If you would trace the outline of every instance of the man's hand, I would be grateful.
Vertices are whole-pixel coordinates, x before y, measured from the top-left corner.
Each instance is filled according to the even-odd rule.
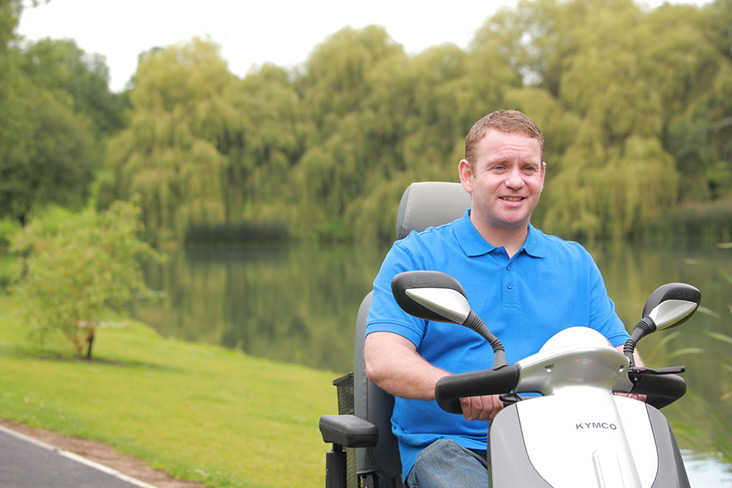
[[[615,395],[620,396],[622,396],[637,400],[642,402],[646,402],[647,397],[646,395],[629,393],[624,393],[616,392]]]
[[[484,396],[466,397],[460,399],[463,414],[466,420],[485,420],[492,421],[500,410],[503,408],[503,404],[498,395]]]

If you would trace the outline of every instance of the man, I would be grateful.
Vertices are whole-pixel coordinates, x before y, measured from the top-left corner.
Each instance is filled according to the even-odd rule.
[[[434,400],[435,383],[445,375],[490,368],[494,357],[489,343],[467,328],[416,319],[401,311],[391,295],[390,280],[401,271],[432,270],[448,273],[460,281],[474,310],[504,344],[509,364],[536,352],[556,332],[572,326],[588,326],[600,331],[620,350],[628,336],[607,294],[603,279],[591,256],[578,244],[543,234],[529,223],[545,183],[546,165],[543,160],[544,138],[535,124],[521,112],[500,110],[477,121],[465,140],[465,157],[458,166],[461,183],[471,197],[471,207],[462,218],[443,226],[412,234],[392,246],[374,283],[374,294],[367,325],[365,349],[366,371],[369,379],[396,397],[392,420],[393,430],[398,439],[404,476],[410,487],[487,486],[486,439],[488,424],[503,407],[497,396],[461,398],[463,418],[441,411]]]

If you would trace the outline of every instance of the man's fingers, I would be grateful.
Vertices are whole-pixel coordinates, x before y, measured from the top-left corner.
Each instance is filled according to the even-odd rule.
[[[492,422],[495,417],[498,413],[503,407],[503,403],[497,395],[492,395],[488,398],[490,398],[492,407],[489,413],[489,415],[486,419]]]
[[[470,421],[478,419],[478,413],[480,409],[482,404],[479,397],[465,397],[460,399],[461,404],[463,413],[465,419]]]
[[[614,394],[621,396],[627,397],[633,399],[643,402],[646,402],[647,398],[647,396],[642,394],[626,393],[621,393],[619,392]]]
[[[489,396],[481,396],[460,398],[460,400],[464,417],[468,420],[487,420],[492,421],[495,416],[503,407],[503,404],[497,396],[493,395]]]

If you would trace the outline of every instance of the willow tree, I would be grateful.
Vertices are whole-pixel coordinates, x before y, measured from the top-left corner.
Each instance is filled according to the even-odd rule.
[[[681,135],[696,142],[699,148],[709,145],[709,131],[704,128],[704,120],[709,120],[709,98],[720,62],[703,26],[710,20],[699,8],[665,6],[656,10],[643,10],[630,0],[594,0],[588,1],[524,0],[514,10],[504,9],[486,23],[476,35],[474,44],[485,47],[492,46],[522,77],[525,87],[512,92],[510,98],[546,128],[548,156],[552,157],[542,211],[538,213],[548,230],[573,235],[600,236],[624,236],[641,232],[659,216],[662,210],[678,203],[680,174],[684,175],[686,183],[705,186],[705,157],[699,157],[698,172],[689,171],[690,160],[684,158],[678,144]],[[550,117],[542,106],[555,108]]]
[[[678,148],[669,134],[693,134],[687,130],[680,131],[680,121],[697,120],[709,120],[708,113],[701,115],[697,108],[708,103],[710,90],[718,68],[718,59],[715,50],[699,27],[699,17],[703,13],[692,7],[667,7],[646,13],[628,7],[625,11],[599,12],[575,31],[585,42],[585,49],[572,58],[564,75],[560,98],[569,106],[581,115],[585,123],[595,126],[609,163],[605,170],[612,171],[610,162],[617,161],[617,178],[600,182],[616,181],[617,189],[607,184],[596,185],[596,197],[606,202],[606,210],[596,215],[614,220],[604,224],[613,235],[638,233],[660,216],[662,210],[676,204],[679,197],[695,195],[699,198],[706,190],[705,170],[709,163],[702,158],[688,158]],[[709,145],[708,134],[696,139],[699,149]],[[637,210],[632,215],[621,209],[634,206]],[[684,186],[671,184],[684,176]],[[645,189],[641,192],[634,189],[638,185]]]
[[[383,28],[372,26],[360,30],[348,28],[339,31],[314,49],[297,84],[303,95],[302,101],[306,117],[312,128],[305,152],[300,159],[293,175],[294,187],[298,192],[298,200],[301,204],[299,225],[303,231],[329,238],[344,238],[350,236],[351,228],[344,220],[349,204],[356,201],[368,192],[370,185],[366,182],[374,170],[375,152],[391,150],[380,144],[389,137],[379,126],[382,122],[368,102],[376,89],[372,75],[380,66],[404,59],[403,48],[391,40]]]
[[[198,38],[187,44],[152,50],[141,57],[135,77],[135,86],[131,94],[132,108],[129,117],[129,127],[110,140],[108,158],[116,173],[116,196],[126,199],[139,194],[146,227],[152,239],[159,243],[182,239],[187,228],[193,225],[214,225],[226,220],[226,207],[224,201],[224,173],[229,161],[221,149],[232,143],[241,129],[241,120],[237,107],[237,80],[228,70],[226,62],[220,57],[218,45]]]
[[[665,146],[674,156],[684,180],[680,195],[687,200],[701,200],[732,197],[732,79],[732,54],[729,49],[730,29],[732,22],[732,2],[720,0],[699,9],[686,6],[663,6],[649,15],[648,34],[657,40],[654,75],[664,99],[667,116],[663,140]],[[659,38],[659,33],[667,33]]]
[[[663,215],[663,211],[676,203],[679,176],[674,167],[674,160],[661,146],[659,140],[654,138],[628,137],[621,146],[611,151],[596,144],[600,130],[589,130],[584,127],[578,141],[569,148],[561,160],[560,169],[545,190],[543,226],[555,232],[559,231],[574,236],[583,236],[588,238],[609,237],[619,238],[642,232],[647,225],[654,223]]]
[[[313,126],[305,120],[305,112],[290,73],[284,69],[267,63],[257,70],[249,73],[238,86],[241,126],[237,142],[232,141],[229,148],[223,151],[229,156],[226,191],[229,215],[232,220],[244,220],[256,223],[297,221],[295,191],[282,191],[291,185],[290,177],[294,167],[304,152],[307,141],[312,137]]]
[[[472,124],[482,116],[502,106],[506,89],[517,83],[518,76],[493,50],[480,47],[467,52],[452,44],[444,44],[426,50],[410,58],[387,64],[382,62],[372,76],[376,89],[368,100],[370,112],[380,131],[369,147],[372,171],[365,174],[365,182],[368,186],[368,194],[354,204],[347,215],[354,224],[354,235],[358,240],[393,239],[397,203],[406,186],[412,182],[430,180],[457,181],[457,164],[464,154],[464,138]]]

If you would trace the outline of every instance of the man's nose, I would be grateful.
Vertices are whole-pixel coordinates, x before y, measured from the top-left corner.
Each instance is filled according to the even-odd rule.
[[[507,176],[505,183],[508,188],[515,189],[521,189],[524,185],[524,181],[519,169],[514,167]]]

